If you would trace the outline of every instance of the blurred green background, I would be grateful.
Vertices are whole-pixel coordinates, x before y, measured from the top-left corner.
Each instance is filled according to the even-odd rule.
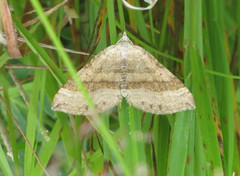
[[[5,45],[0,45],[0,95],[2,96],[0,106],[0,175],[35,175],[139,175],[177,176],[185,175],[194,176],[210,175],[217,176],[221,175],[234,176],[240,175],[240,166],[239,159],[240,155],[239,112],[240,91],[239,87],[240,19],[240,1],[234,0],[159,0],[151,10],[138,11],[125,7],[120,0],[71,0],[60,6],[61,0],[23,0],[19,1],[9,0],[8,4],[11,10],[14,24],[20,37],[24,38],[26,42],[19,42],[22,59],[10,59]],[[95,55],[108,46],[115,44],[120,38],[124,30],[134,43],[149,51],[160,62],[178,77],[192,91],[196,105],[196,110],[176,113],[172,115],[155,115],[143,112],[127,104],[125,99],[121,104],[105,113],[100,114],[100,119],[94,119],[90,117],[69,115],[51,110],[51,104],[54,96],[60,87],[71,77],[76,81],[80,90],[85,91],[82,83],[76,76],[76,71],[83,67],[92,57],[84,54],[66,53],[62,47]],[[147,7],[148,3],[138,0],[127,0],[131,4],[138,7]],[[42,46],[41,43],[56,46],[57,49],[50,49]],[[85,97],[91,103],[88,94],[84,92]],[[20,127],[25,135],[21,134]]]

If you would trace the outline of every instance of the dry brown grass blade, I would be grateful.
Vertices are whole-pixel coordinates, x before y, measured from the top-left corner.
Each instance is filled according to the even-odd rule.
[[[51,14],[55,11],[61,6],[68,2],[68,0],[66,0],[64,1],[50,9],[51,10],[46,11],[45,13],[47,16]],[[41,18],[37,17],[33,19],[26,22],[27,23],[22,24],[26,27],[30,26],[35,23],[39,21],[39,19]]]
[[[29,100],[26,94],[18,80],[12,69],[9,69],[9,73],[13,81],[17,87],[21,95],[27,106],[29,106]]]
[[[0,10],[2,18],[2,21],[4,29],[6,36],[7,46],[10,58],[12,59],[15,58],[21,58],[22,56],[19,49],[18,45],[17,38],[15,31],[15,28],[14,28],[12,19],[10,11],[8,7],[8,5],[7,0],[0,0],[0,5],[1,9]]]
[[[10,69],[27,69],[42,70],[49,70],[49,67],[44,66],[40,66],[26,65],[5,65],[5,68]],[[62,71],[68,71],[68,69],[66,68],[62,68]],[[1,87],[0,90],[1,92]]]
[[[64,48],[64,52],[65,51],[69,53],[81,55],[85,55],[88,56],[91,54],[84,52],[78,51],[66,48]],[[38,43],[41,47],[50,49],[55,50],[57,50],[55,46],[49,45],[42,43]],[[18,37],[17,39],[18,41],[26,43],[25,39],[21,37]],[[6,34],[0,31],[0,35],[4,38],[6,38]]]

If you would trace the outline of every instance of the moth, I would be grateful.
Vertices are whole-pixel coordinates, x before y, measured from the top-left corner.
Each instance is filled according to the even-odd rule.
[[[85,66],[77,73],[80,78],[87,89],[95,105],[98,112],[102,112],[111,108],[120,103],[124,97],[130,105],[131,105],[144,111],[156,114],[169,114],[185,110],[190,110],[195,109],[195,105],[193,97],[190,91],[186,88],[182,82],[160,63],[151,54],[141,47],[134,45],[124,32],[122,38],[114,45],[108,47],[95,56],[90,63]],[[79,115],[88,115],[92,114],[81,93],[72,79],[69,79],[63,87],[62,86],[55,96],[52,105],[52,110],[66,112],[64,113]]]

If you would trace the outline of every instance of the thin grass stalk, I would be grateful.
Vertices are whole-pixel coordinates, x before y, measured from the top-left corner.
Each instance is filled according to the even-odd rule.
[[[59,15],[58,16],[58,27],[57,36],[60,41],[61,31],[62,33],[62,28],[59,26],[62,26],[63,22],[64,14],[65,13],[64,10],[64,6],[61,6],[58,11]],[[63,64],[61,59],[58,60],[58,65],[60,70],[63,70]],[[58,54],[58,58],[60,57],[59,53],[56,54]]]
[[[237,49],[237,57],[239,61],[240,59],[240,25],[239,27],[240,21],[240,1],[238,1],[237,4],[237,22],[238,26],[237,31],[237,44],[238,42]],[[238,153],[238,157],[234,157],[235,161],[235,165],[236,171],[234,172],[239,173],[240,173],[240,161],[238,160],[240,160],[239,156],[240,158],[239,142],[236,142],[235,147],[236,148],[234,156],[236,156]],[[237,140],[235,141],[239,141],[239,137],[238,137],[239,135],[238,134],[240,133],[239,129],[234,129],[237,131],[236,138]],[[238,75],[240,75],[240,62],[238,62]],[[239,122],[236,124],[239,126]],[[239,121],[239,117],[238,120]],[[238,84],[239,86],[239,83]]]
[[[42,70],[42,83],[40,87],[40,91],[39,102],[39,116],[38,120],[40,125],[40,129],[41,127],[43,122],[44,110],[44,104],[45,96],[46,88],[45,90],[46,82],[46,70]]]
[[[240,27],[238,24],[237,35],[238,39],[237,37],[238,42],[237,49],[237,54],[238,52],[237,58],[240,60],[239,57],[240,59]],[[240,24],[240,1],[238,1],[237,6],[237,13],[238,11],[237,16],[237,23]],[[240,62],[238,64],[238,73],[240,76]]]
[[[154,45],[155,46],[156,45],[155,32],[154,23],[152,14],[152,10],[149,10],[149,19],[150,23],[151,33],[152,42]]]
[[[14,164],[15,174],[18,175],[16,176],[21,175],[21,171],[20,164],[18,156],[18,151],[16,141],[16,139],[13,121],[10,114],[9,115],[8,111],[6,112],[7,116],[8,129],[9,131],[10,141],[11,145]],[[3,89],[3,93],[6,104],[7,102],[8,107],[10,107],[10,102],[8,90],[9,84],[7,78],[7,76],[5,68],[1,67],[0,72],[1,72],[0,77],[2,83]]]
[[[111,44],[115,44],[117,41],[117,35],[116,31],[115,18],[114,3],[112,2],[115,2],[111,0],[107,0],[107,5],[108,5],[107,9],[108,15],[108,19],[110,34],[110,40]]]
[[[134,14],[134,18],[136,30],[145,41],[150,42],[151,40],[150,41],[150,36],[147,28],[145,24],[145,20],[143,15],[143,11],[140,11],[132,10]],[[137,0],[135,2],[134,0],[134,5],[139,6],[140,6],[139,1]]]
[[[120,22],[120,26],[123,28],[120,28],[124,31],[126,31],[125,21],[123,8],[122,4],[122,0],[117,0],[118,9],[118,13]]]
[[[167,25],[169,14],[170,9],[172,0],[167,0],[166,3],[164,10],[164,13],[162,25],[160,32],[161,30],[159,44],[159,49],[162,50],[163,48],[166,35]]]

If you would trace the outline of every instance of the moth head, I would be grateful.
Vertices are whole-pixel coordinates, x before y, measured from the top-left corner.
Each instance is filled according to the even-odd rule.
[[[134,44],[132,42],[128,37],[125,31],[124,32],[122,38],[116,43],[119,44]]]

